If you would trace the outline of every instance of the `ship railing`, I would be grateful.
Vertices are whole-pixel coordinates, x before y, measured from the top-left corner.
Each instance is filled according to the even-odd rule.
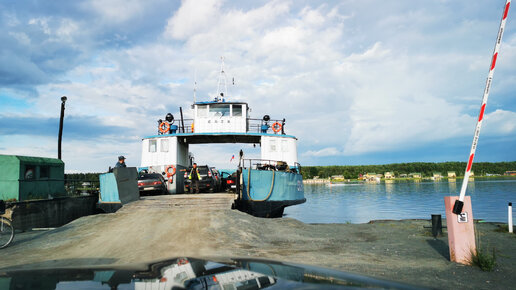
[[[263,159],[242,159],[242,166],[244,169],[267,170],[269,170],[291,172],[300,173],[301,167],[299,163],[295,162],[294,166],[290,167],[286,162],[282,161]]]
[[[157,131],[158,135],[168,134],[185,133],[192,133],[195,131],[194,124],[194,120],[192,119],[185,119],[181,120],[175,120],[171,123],[170,124],[170,128],[168,133],[166,132],[164,133],[160,131],[159,124],[158,125]]]
[[[271,119],[269,121],[265,121],[262,119],[256,119],[248,118],[248,132],[255,133],[276,134],[280,134],[285,135],[285,119],[281,120],[277,120]],[[281,126],[275,128],[279,129],[276,133],[273,129],[273,125],[277,123]]]
[[[269,121],[265,121],[262,119],[257,119],[247,118],[247,132],[252,133],[275,134],[280,134],[285,135],[285,120],[280,120],[270,119]],[[174,120],[170,125],[169,132],[164,133],[159,130],[159,125],[157,128],[157,134],[160,135],[165,134],[188,133],[195,133],[195,128],[194,119],[184,119],[182,120]],[[276,133],[273,129],[273,127],[276,123]]]
[[[99,180],[88,180],[68,179],[64,179],[65,190],[66,190],[68,196],[77,196],[94,195],[98,195],[100,188],[100,184]]]

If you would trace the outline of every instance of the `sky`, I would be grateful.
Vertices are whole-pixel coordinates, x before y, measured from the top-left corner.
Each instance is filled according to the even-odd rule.
[[[63,137],[63,158],[67,172],[100,172],[115,164],[118,155],[125,155],[128,166],[140,166],[141,138],[157,133],[157,121],[170,112],[176,116],[181,106],[187,118],[191,116],[194,82],[197,81],[197,101],[211,100],[216,93],[221,55],[225,60],[225,73],[236,82],[228,87],[228,99],[247,102],[252,109],[251,117],[260,118],[267,113],[274,119],[286,118],[286,133],[298,137],[298,155],[301,165],[346,165],[414,162],[467,161],[498,28],[505,0],[456,1],[436,0],[421,1],[405,0],[294,1],[146,0],[21,1],[3,0],[0,6],[0,154],[57,157],[57,139],[61,97],[67,96]],[[513,7],[509,14],[500,51],[475,161],[516,161],[516,13]],[[235,167],[229,160],[240,148],[255,155],[257,150],[246,144],[195,145],[190,148],[197,161],[221,168]]]

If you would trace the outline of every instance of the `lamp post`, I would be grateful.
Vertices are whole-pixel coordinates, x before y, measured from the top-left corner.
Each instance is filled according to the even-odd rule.
[[[60,98],[62,102],[61,104],[60,119],[59,127],[58,140],[58,159],[62,160],[61,156],[62,138],[63,126],[65,103],[68,97],[64,96]]]

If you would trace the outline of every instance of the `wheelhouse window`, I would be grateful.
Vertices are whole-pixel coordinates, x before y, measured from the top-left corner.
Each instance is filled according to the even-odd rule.
[[[160,151],[163,152],[169,152],[169,140],[167,139],[162,139],[161,141],[160,148],[161,146]]]
[[[157,140],[149,140],[149,152],[156,152],[157,150]]]
[[[208,111],[208,109],[206,105],[198,105],[197,108],[197,117],[207,117]]]
[[[275,152],[277,151],[276,140],[270,140],[270,150],[271,152]]]
[[[242,116],[242,105],[238,105],[234,104],[233,106],[232,104],[232,116],[238,116],[238,117]]]
[[[288,145],[288,141],[286,140],[282,140],[281,143],[281,151],[284,152],[288,152],[289,150]]]
[[[230,116],[230,105],[228,104],[210,104],[209,110],[210,116],[220,116],[218,117],[225,116]]]

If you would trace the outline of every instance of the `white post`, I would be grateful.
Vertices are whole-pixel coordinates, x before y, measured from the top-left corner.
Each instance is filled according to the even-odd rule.
[[[513,233],[513,227],[512,210],[512,202],[509,202],[508,207],[508,229],[509,233]]]

